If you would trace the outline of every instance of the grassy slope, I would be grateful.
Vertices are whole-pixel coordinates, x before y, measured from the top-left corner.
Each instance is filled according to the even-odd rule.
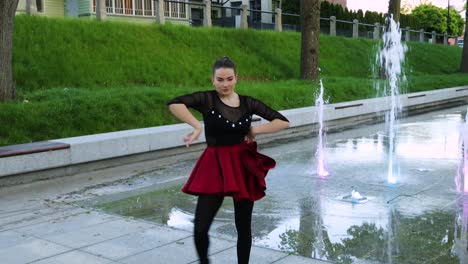
[[[192,28],[180,26],[139,25],[122,23],[18,16],[15,22],[14,51],[14,76],[17,83],[19,97],[17,101],[0,104],[0,145],[4,145],[65,137],[168,124],[177,122],[167,111],[165,102],[172,97],[197,90],[211,89],[210,79],[212,62],[219,57],[227,54],[237,63],[239,74],[238,91],[261,99],[277,110],[312,105],[315,91],[317,85],[295,80],[299,73],[300,35],[292,32],[264,32],[249,30]],[[378,41],[321,36],[320,62],[321,73],[330,102],[346,101],[374,97],[372,66]],[[408,91],[428,90],[468,84],[468,77],[457,73],[461,52],[461,48],[415,43],[410,43],[407,58]]]

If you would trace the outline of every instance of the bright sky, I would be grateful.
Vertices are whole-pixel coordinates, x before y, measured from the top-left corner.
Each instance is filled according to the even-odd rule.
[[[368,10],[373,11],[381,12],[385,12],[388,10],[388,6],[389,0],[347,0],[347,5],[349,9],[355,10],[362,9],[364,12]],[[431,0],[433,1],[425,0],[401,0],[402,6],[405,2],[413,6],[417,6],[421,4],[421,3],[425,3],[432,2],[434,5],[445,8],[447,7],[448,1],[450,1],[450,6],[455,6],[456,10],[460,11],[463,7],[465,0]]]

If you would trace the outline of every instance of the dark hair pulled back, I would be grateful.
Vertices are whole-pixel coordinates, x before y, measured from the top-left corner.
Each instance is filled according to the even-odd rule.
[[[235,75],[237,75],[236,68],[236,67],[233,61],[232,61],[226,56],[223,57],[218,59],[217,59],[213,65],[213,77],[214,75],[216,70],[222,68],[226,68],[233,69]]]

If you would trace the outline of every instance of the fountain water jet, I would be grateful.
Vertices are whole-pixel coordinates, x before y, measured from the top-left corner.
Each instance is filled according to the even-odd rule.
[[[468,250],[467,252],[468,244],[468,197],[464,196],[459,202],[460,203],[459,210],[455,219],[454,233],[453,235],[454,239],[451,252],[452,254],[457,255],[460,260],[460,263],[468,263]]]
[[[318,135],[318,143],[316,155],[317,159],[317,173],[322,179],[330,174],[326,168],[325,161],[324,143],[326,134],[323,123],[323,113],[324,103],[325,103],[323,98],[324,94],[324,89],[323,84],[321,79],[320,82],[320,90],[319,94],[316,99],[315,104],[319,108],[317,109],[318,115],[319,130]]]
[[[458,192],[463,192],[468,195],[468,148],[465,146],[468,146],[468,110],[464,118],[464,122],[461,126],[459,134],[459,148],[461,151],[461,157],[458,168],[456,179],[455,177],[456,188]]]
[[[395,157],[394,152],[395,146],[394,147],[398,112],[401,112],[401,104],[398,99],[400,93],[399,88],[400,86],[406,79],[402,69],[407,49],[406,45],[402,44],[401,39],[401,31],[398,25],[391,16],[388,20],[389,24],[387,31],[383,35],[383,46],[377,51],[376,61],[379,71],[379,78],[386,78],[384,82],[376,81],[376,87],[378,96],[380,95],[389,97],[391,101],[391,108],[386,117],[386,123],[388,130],[389,153],[388,164],[387,183],[393,184],[397,182],[397,178],[394,173]]]

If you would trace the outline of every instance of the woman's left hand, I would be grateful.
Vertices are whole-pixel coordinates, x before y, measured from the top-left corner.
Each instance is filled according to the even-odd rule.
[[[253,142],[255,142],[255,137],[256,135],[253,129],[253,127],[250,127],[250,129],[248,133],[245,137],[245,139],[248,143]]]

